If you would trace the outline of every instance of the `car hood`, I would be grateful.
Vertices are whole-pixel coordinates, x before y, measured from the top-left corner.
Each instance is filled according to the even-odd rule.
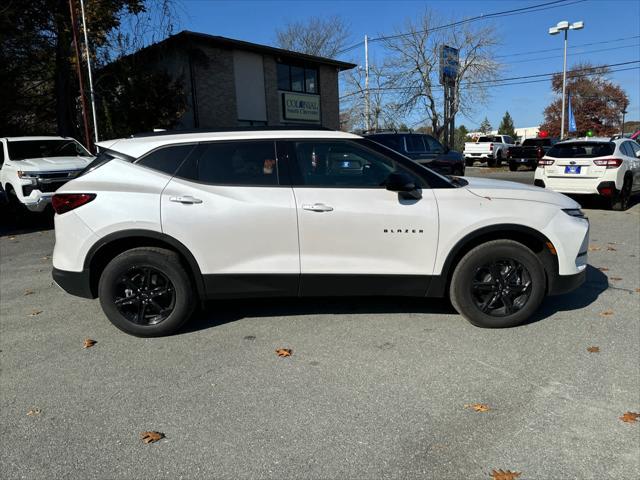
[[[71,156],[67,157],[55,157],[33,158],[15,161],[16,166],[21,169],[27,171],[49,171],[72,170],[78,170],[87,166],[93,159],[93,157],[84,157]]]
[[[563,208],[580,208],[579,204],[570,198],[562,194],[536,186],[523,184],[515,182],[499,180],[470,177],[463,177],[469,183],[465,187],[472,193],[481,197],[493,199],[503,199],[522,200],[547,203],[557,205]]]

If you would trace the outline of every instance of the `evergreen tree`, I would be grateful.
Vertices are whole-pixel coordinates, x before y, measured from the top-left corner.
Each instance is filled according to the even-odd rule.
[[[478,130],[483,133],[488,134],[493,130],[493,128],[487,117],[485,117],[480,126]]]
[[[468,129],[464,125],[460,125],[455,131],[454,138],[454,145],[453,149],[456,151],[461,152],[464,150],[464,144],[467,140]]]
[[[507,135],[514,139],[516,138],[516,136],[513,121],[508,111],[506,111],[504,116],[503,116],[502,120],[498,129],[498,133],[503,135]]]

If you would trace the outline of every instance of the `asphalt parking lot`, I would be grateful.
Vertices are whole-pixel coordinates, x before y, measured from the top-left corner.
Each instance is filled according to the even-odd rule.
[[[169,338],[139,339],[115,330],[103,315],[98,302],[71,297],[53,285],[50,274],[54,234],[46,217],[16,231],[6,224],[0,238],[0,470],[2,478],[131,478],[488,479],[492,469],[519,471],[524,479],[640,479],[640,422],[626,423],[618,419],[626,412],[640,412],[640,206],[637,201],[627,212],[612,212],[586,205],[592,229],[587,283],[571,294],[547,299],[533,321],[516,329],[492,330],[477,329],[456,314],[447,301],[410,299],[344,299],[241,301],[216,303],[197,316],[183,333]],[[532,173],[473,168],[466,173],[531,182]],[[142,431],[160,431],[167,437],[146,445],[138,438]],[[293,349],[293,356],[281,359],[274,353],[280,347]],[[86,337],[98,341],[92,348],[82,349]],[[472,404],[488,405],[488,411],[475,412]]]

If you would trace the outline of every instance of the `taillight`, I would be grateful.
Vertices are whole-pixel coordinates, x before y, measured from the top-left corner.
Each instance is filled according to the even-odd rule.
[[[52,207],[57,214],[62,214],[86,204],[96,198],[96,194],[79,193],[69,194],[62,193],[60,194],[55,194],[52,198]]]
[[[490,150],[492,151],[494,148],[494,146],[492,142],[490,145]]]
[[[594,164],[598,166],[604,166],[608,169],[613,169],[617,168],[623,163],[622,159],[615,158],[611,158],[609,159],[605,159],[593,160]]]
[[[549,166],[553,164],[554,162],[554,160],[541,158],[543,159],[539,159],[538,162],[537,161],[539,167]]]

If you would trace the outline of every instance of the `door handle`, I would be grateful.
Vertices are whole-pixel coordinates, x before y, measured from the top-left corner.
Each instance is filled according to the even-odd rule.
[[[328,212],[333,211],[333,207],[320,203],[316,203],[312,205],[307,204],[303,204],[302,207],[305,210],[317,212]]]
[[[189,195],[186,195],[182,196],[176,196],[170,197],[169,201],[185,204],[198,204],[202,203],[202,200],[198,198]]]

